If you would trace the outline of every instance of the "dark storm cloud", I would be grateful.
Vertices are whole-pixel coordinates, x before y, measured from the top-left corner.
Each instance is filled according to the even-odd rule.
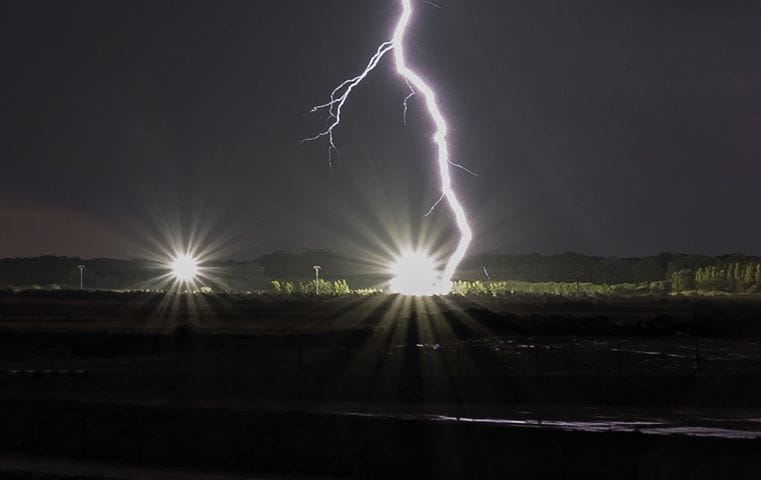
[[[102,257],[121,256],[132,249],[124,233],[124,229],[101,219],[92,218],[82,211],[75,211],[50,205],[24,205],[7,202],[0,209],[0,224],[13,227],[0,229],[0,245],[14,245],[13,256],[36,256],[43,252],[63,251],[73,256],[88,257]]]
[[[87,255],[87,249],[120,257],[119,248],[104,247],[102,228],[133,243],[157,224],[213,224],[221,236],[235,236],[241,248],[233,255],[245,257],[280,248],[372,246],[373,238],[394,237],[400,230],[446,232],[448,217],[445,208],[425,220],[422,215],[437,197],[429,125],[418,103],[412,102],[408,128],[401,123],[401,102],[406,90],[385,62],[352,97],[337,135],[341,155],[331,171],[323,143],[298,147],[298,141],[322,128],[322,117],[304,115],[313,104],[323,101],[333,86],[362,67],[378,43],[389,36],[397,10],[394,0],[307,2],[66,2],[14,1],[0,5],[0,36],[3,64],[0,101],[0,196],[8,230],[0,239],[0,256],[52,253]],[[553,252],[575,250],[598,254],[645,254],[665,250],[760,253],[761,228],[747,217],[761,199],[757,184],[761,146],[761,9],[755,1],[471,2],[449,0],[436,9],[420,1],[409,45],[411,61],[439,88],[444,109],[450,118],[454,158],[481,173],[477,178],[458,173],[456,179],[476,225],[476,249]],[[60,210],[89,219],[77,228],[94,233],[69,242],[31,242],[47,224],[60,224]],[[26,216],[18,205],[32,205],[51,214]]]

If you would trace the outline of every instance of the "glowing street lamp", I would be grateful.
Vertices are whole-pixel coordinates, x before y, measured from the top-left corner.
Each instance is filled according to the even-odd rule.
[[[85,266],[80,264],[78,267],[80,275],[80,289],[83,289],[83,272],[85,268]]]
[[[319,271],[321,270],[321,266],[317,265],[314,265],[313,268],[315,272],[315,283],[316,295],[319,295]]]
[[[169,265],[172,277],[179,283],[185,284],[193,282],[199,274],[199,267],[198,262],[190,253],[178,253],[171,261]]]

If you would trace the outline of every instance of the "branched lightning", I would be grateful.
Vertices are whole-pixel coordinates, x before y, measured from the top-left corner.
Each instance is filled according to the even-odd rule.
[[[371,58],[368,64],[363,72],[356,76],[343,82],[334,89],[331,94],[330,101],[324,104],[315,106],[311,110],[312,113],[317,112],[324,109],[328,109],[328,114],[329,124],[327,129],[314,136],[302,140],[300,144],[318,139],[327,136],[329,141],[329,161],[332,168],[333,153],[339,153],[334,142],[333,132],[336,127],[340,124],[342,108],[354,88],[362,82],[367,76],[378,64],[385,54],[394,47],[393,42],[385,42],[379,46],[375,54]]]
[[[430,215],[437,205],[445,199],[451,210],[460,235],[456,248],[447,261],[442,272],[436,289],[438,293],[445,294],[449,292],[453,275],[463,259],[472,239],[472,231],[469,225],[465,211],[452,186],[450,166],[456,167],[473,174],[470,170],[450,160],[447,138],[447,124],[438,105],[435,93],[431,86],[406,64],[404,42],[405,36],[413,14],[411,0],[400,0],[402,11],[394,32],[392,40],[382,43],[361,73],[343,82],[332,91],[329,102],[313,107],[311,111],[315,112],[327,109],[329,122],[327,129],[312,137],[304,139],[301,143],[327,137],[329,144],[328,151],[329,161],[332,167],[333,154],[338,152],[334,142],[334,129],[340,124],[342,108],[352,92],[379,63],[386,53],[393,50],[396,70],[402,76],[411,91],[403,101],[405,125],[408,102],[414,95],[420,95],[424,101],[428,112],[435,125],[433,140],[437,148],[437,162],[441,185],[441,196],[426,215]]]
[[[408,81],[405,78],[405,81],[409,89],[409,94],[404,98],[403,103],[403,123],[406,127],[407,124],[407,120],[408,104],[409,101],[415,94],[416,93]]]

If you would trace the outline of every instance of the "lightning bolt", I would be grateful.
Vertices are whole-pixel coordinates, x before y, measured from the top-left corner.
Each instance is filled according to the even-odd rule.
[[[472,173],[461,165],[453,163],[450,159],[447,138],[447,123],[439,107],[434,90],[421,76],[408,66],[405,55],[404,41],[413,13],[411,0],[400,0],[402,11],[391,40],[381,44],[362,72],[354,77],[346,80],[334,89],[327,103],[313,107],[311,112],[328,110],[328,125],[325,130],[312,137],[304,139],[301,143],[312,141],[327,137],[329,145],[328,150],[329,162],[332,167],[333,155],[338,153],[334,140],[334,130],[340,125],[342,109],[352,92],[377,66],[386,54],[393,50],[395,64],[398,74],[402,76],[411,91],[403,103],[406,123],[407,104],[412,95],[420,95],[423,99],[427,110],[435,126],[433,140],[437,148],[437,160],[441,187],[441,196],[429,212],[445,199],[452,212],[460,237],[455,249],[446,262],[436,289],[439,294],[448,294],[451,288],[451,280],[458,266],[463,259],[472,239],[473,234],[468,222],[466,213],[453,188],[450,167],[456,167]]]

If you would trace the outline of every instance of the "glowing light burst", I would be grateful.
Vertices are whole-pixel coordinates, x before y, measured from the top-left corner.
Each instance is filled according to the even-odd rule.
[[[176,255],[171,261],[169,265],[172,277],[179,283],[190,283],[194,281],[200,273],[198,261],[189,253],[181,253]]]
[[[343,82],[332,91],[329,102],[313,107],[312,112],[328,109],[329,124],[326,130],[312,137],[304,139],[302,143],[327,137],[329,142],[328,153],[331,166],[334,153],[338,152],[334,142],[334,129],[340,124],[342,109],[353,89],[359,85],[389,51],[393,50],[396,69],[410,88],[411,92],[404,100],[403,105],[406,119],[407,104],[412,95],[419,94],[423,97],[427,110],[435,125],[433,140],[437,147],[437,163],[441,185],[441,196],[434,207],[445,198],[453,214],[460,236],[457,246],[447,261],[441,274],[437,276],[436,283],[429,294],[448,294],[451,287],[451,280],[458,266],[463,259],[471,241],[473,234],[468,222],[466,213],[453,188],[450,167],[454,166],[468,170],[450,160],[447,138],[447,123],[438,105],[435,92],[428,83],[406,64],[404,39],[413,14],[411,0],[400,0],[402,12],[394,32],[392,40],[382,43],[370,60],[363,72],[358,75]]]
[[[434,295],[440,292],[439,287],[440,281],[435,261],[424,252],[414,251],[402,253],[389,270],[393,277],[388,288],[394,293],[400,293],[405,295],[422,296]]]

